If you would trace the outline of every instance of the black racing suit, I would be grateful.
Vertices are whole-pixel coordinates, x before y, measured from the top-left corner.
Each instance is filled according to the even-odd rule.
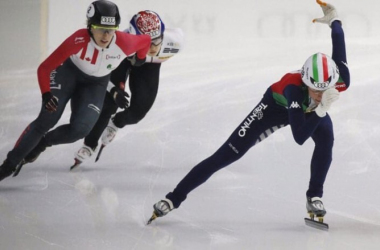
[[[157,95],[159,84],[159,78],[161,63],[146,63],[139,67],[132,66],[129,60],[125,59],[111,74],[111,81],[115,86],[119,87],[120,83],[124,84],[129,76],[129,86],[131,94],[130,104],[129,108],[117,113],[113,119],[114,124],[119,128],[123,128],[124,126],[137,123],[144,118],[153,105]],[[116,113],[118,108],[111,95],[108,91],[104,100],[103,109],[97,122],[92,130],[85,138],[84,144],[94,149],[98,146],[98,142],[112,115]]]

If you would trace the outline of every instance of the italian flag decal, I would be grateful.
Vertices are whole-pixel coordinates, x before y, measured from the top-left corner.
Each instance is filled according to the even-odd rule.
[[[329,75],[328,68],[328,64],[327,60],[326,55],[319,53],[313,55],[313,64],[312,62],[313,70],[313,78],[315,82],[324,82],[328,81]]]

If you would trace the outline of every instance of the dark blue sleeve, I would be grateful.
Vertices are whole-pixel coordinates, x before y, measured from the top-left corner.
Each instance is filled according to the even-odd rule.
[[[302,103],[304,98],[304,94],[300,88],[294,85],[288,85],[284,90],[284,95],[287,100],[288,104],[288,110],[289,122],[294,139],[298,144],[302,145],[313,133],[320,122],[322,118],[321,118],[314,112],[307,116],[305,114],[302,108]]]
[[[346,50],[344,35],[343,29],[340,21],[334,21],[331,25],[332,48],[333,48],[332,54],[332,58],[335,62],[337,65],[340,72],[340,76],[348,89],[350,82],[350,75],[349,70],[347,65]]]

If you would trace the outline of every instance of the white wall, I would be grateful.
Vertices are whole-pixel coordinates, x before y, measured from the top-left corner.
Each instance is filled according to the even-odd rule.
[[[322,13],[314,0],[289,0],[285,1],[273,0],[260,1],[256,0],[238,0],[234,1],[220,0],[195,0],[189,1],[167,0],[141,0],[135,1],[115,0],[120,9],[122,18],[121,29],[126,28],[132,15],[140,10],[151,9],[159,13],[168,27],[180,27],[184,30],[186,37],[186,53],[195,53],[199,54],[208,53],[212,54],[213,46],[236,46],[238,53],[244,53],[244,49],[251,50],[257,50],[256,41],[289,39],[306,40],[330,40],[326,34],[327,26],[311,24],[311,20],[315,17],[319,17]],[[2,52],[1,69],[15,70],[29,68],[34,68],[66,38],[76,30],[85,27],[85,17],[86,9],[93,0],[0,0],[0,26],[3,36],[1,40]],[[350,1],[346,0],[333,0],[330,2],[337,7],[344,24],[348,46],[350,42],[363,43],[376,41],[380,36],[380,16],[377,12],[380,8],[380,4],[375,0]],[[40,33],[41,19],[41,6],[48,2],[47,42],[44,34]],[[240,47],[242,39],[252,40],[252,47]],[[47,46],[41,46],[45,41]]]
[[[32,67],[39,61],[40,57],[40,6],[39,1],[23,0],[19,0],[15,1],[11,0],[0,0],[0,28],[1,34],[0,45],[0,53],[1,57],[0,64],[0,73],[9,70],[21,70]]]
[[[260,1],[256,0],[238,0],[234,1],[198,0],[187,1],[169,0],[146,0],[132,1],[114,0],[120,8],[122,19],[121,28],[126,28],[132,15],[142,9],[152,9],[159,13],[168,27],[174,26],[183,28],[188,38],[192,41],[204,36],[212,41],[223,38],[232,40],[237,39],[279,37],[283,38],[294,37],[300,38],[309,37],[317,38],[321,33],[321,26],[311,24],[311,20],[315,17],[319,17],[322,13],[314,0],[289,0],[285,1],[273,0]],[[343,0],[332,0],[331,2],[336,6],[344,22],[347,34],[351,37],[366,37],[370,38],[379,35],[380,18],[377,12],[380,6],[377,0],[364,0],[359,2]],[[78,1],[74,0],[50,0],[50,31],[49,49],[55,46],[73,31],[84,26],[86,8],[93,0]]]

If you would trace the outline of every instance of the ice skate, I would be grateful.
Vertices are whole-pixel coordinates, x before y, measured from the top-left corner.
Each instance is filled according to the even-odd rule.
[[[326,213],[323,203],[320,197],[308,197],[307,199],[306,208],[310,218],[305,218],[306,225],[314,227],[319,229],[328,230],[328,224],[324,223],[324,217]]]
[[[31,163],[35,161],[39,156],[39,155],[47,149],[45,148],[51,146],[47,144],[45,138],[46,137],[42,137],[42,138],[38,144],[34,147],[24,159],[25,163]]]
[[[6,159],[0,167],[0,181],[11,175],[16,169],[16,166],[14,165]]]
[[[105,146],[112,142],[115,137],[118,130],[118,127],[114,124],[112,119],[110,119],[109,123],[103,132],[101,138],[102,144],[100,148],[97,156],[95,160],[96,163],[98,161]]]
[[[51,146],[46,143],[45,137],[42,137],[40,141],[29,153],[16,167],[13,173],[13,177],[15,177],[18,175],[22,168],[25,164],[34,162],[39,156],[40,154],[46,150],[46,148]]]
[[[92,148],[85,145],[84,145],[75,153],[74,160],[75,160],[74,165],[73,164],[70,168],[71,171],[73,169],[82,163],[90,159],[94,154],[95,149],[92,149]]]
[[[147,224],[148,225],[154,220],[158,217],[162,217],[169,213],[174,208],[173,205],[172,201],[171,201],[168,199],[164,199],[153,205],[154,210],[153,213]]]
[[[104,147],[106,146],[103,144],[102,144],[100,148],[96,158],[95,161],[96,163],[98,161],[100,157]]]
[[[14,173],[13,171],[13,173],[12,177],[16,177],[19,173],[21,170],[24,164],[25,166],[26,162],[24,159],[16,166]]]

